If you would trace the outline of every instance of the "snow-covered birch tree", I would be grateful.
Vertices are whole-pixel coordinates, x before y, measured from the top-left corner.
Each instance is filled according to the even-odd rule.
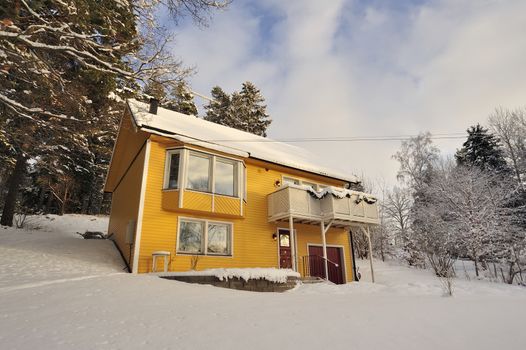
[[[402,142],[400,150],[393,155],[393,158],[398,161],[400,165],[397,177],[402,186],[406,188],[411,198],[412,206],[411,206],[409,223],[406,227],[406,238],[403,242],[403,249],[407,260],[409,264],[418,266],[425,265],[424,254],[424,250],[417,246],[416,236],[426,234],[425,231],[429,225],[425,220],[421,221],[420,216],[413,214],[421,206],[426,206],[427,200],[425,190],[429,183],[433,170],[435,164],[439,158],[439,150],[432,142],[430,132],[425,132]],[[422,220],[425,219],[422,215]]]
[[[497,135],[503,146],[505,156],[508,160],[517,181],[522,188],[526,188],[526,109],[522,109],[510,110],[502,108],[498,108],[489,118],[490,129]]]
[[[408,239],[408,234],[410,222],[410,212],[412,204],[411,196],[407,188],[396,186],[390,191],[386,191],[383,203],[382,208],[386,216],[391,220],[396,231],[396,241],[402,242]]]

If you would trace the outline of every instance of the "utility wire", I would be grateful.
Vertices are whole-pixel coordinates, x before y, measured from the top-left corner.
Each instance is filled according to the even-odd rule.
[[[266,143],[274,143],[281,142],[294,143],[317,142],[352,142],[397,141],[403,141],[418,135],[392,135],[390,136],[357,136],[351,137],[347,136],[333,137],[316,137],[298,138],[276,139],[245,139],[247,140],[239,139],[219,139],[209,140],[206,142],[235,142]],[[443,133],[431,134],[431,139],[439,140],[456,139],[461,139],[466,137],[464,132],[456,132],[454,133]],[[199,93],[191,89],[191,93],[201,98],[209,101],[213,101],[213,98],[207,96]]]
[[[272,139],[219,139],[207,140],[210,142],[232,142],[255,143],[272,143],[283,142],[290,143],[313,142],[366,142],[370,141],[374,142],[381,141],[403,141],[418,135],[395,135],[393,136],[361,136],[347,137],[343,136],[339,137],[318,137],[296,138]],[[448,134],[432,134],[430,138],[435,140],[460,139],[466,138],[465,133],[450,133]]]

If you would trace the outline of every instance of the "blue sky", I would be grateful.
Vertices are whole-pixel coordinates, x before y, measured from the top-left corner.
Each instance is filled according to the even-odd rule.
[[[197,66],[197,74],[190,79],[193,90],[208,94],[212,86],[219,85],[227,91],[239,90],[242,82],[251,80],[260,88],[268,103],[268,110],[274,120],[269,132],[269,137],[278,138],[404,135],[427,131],[438,133],[462,132],[470,125],[477,122],[485,123],[489,114],[499,105],[512,108],[526,105],[526,72],[524,60],[526,56],[526,0],[500,0],[388,1],[319,0],[261,1],[235,0],[227,10],[215,14],[209,28],[198,28],[184,20],[176,29],[178,39],[172,51],[188,65]],[[299,145],[312,151],[326,154],[333,165],[356,174],[394,184],[397,165],[390,157],[399,148],[399,142],[307,143]],[[436,143],[447,155],[460,146],[462,140],[440,141]]]

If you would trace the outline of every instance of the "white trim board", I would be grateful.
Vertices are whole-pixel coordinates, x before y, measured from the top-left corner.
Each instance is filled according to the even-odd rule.
[[[229,221],[214,220],[191,217],[179,216],[177,220],[177,224],[175,242],[175,256],[190,256],[209,257],[234,258],[234,223]],[[230,249],[231,250],[229,255],[215,254],[208,254],[206,251],[200,254],[196,253],[186,253],[178,251],[179,241],[179,236],[181,224],[182,220],[193,221],[204,222],[205,226],[205,230],[203,238],[205,242],[205,251],[208,237],[208,227],[207,227],[209,223],[216,223],[229,225],[231,230],[230,235],[231,244]]]
[[[142,226],[144,210],[145,199],[146,193],[147,180],[149,167],[149,162],[151,146],[151,141],[149,138],[146,142],[145,155],[141,185],[139,205],[138,213],[137,218],[137,224],[135,238],[134,254],[133,259],[132,273],[138,273],[138,266],[140,255],[140,245],[142,233]]]
[[[277,227],[276,230],[275,234],[277,235],[277,264],[278,268],[281,268],[280,263],[281,263],[280,258],[280,243],[279,239],[280,239],[279,235],[279,231],[281,230],[288,231],[289,233],[289,239],[290,237],[290,228],[286,227]],[[296,254],[295,255],[296,261],[293,261],[293,267],[295,266],[297,271],[298,265],[297,258],[297,229],[293,228],[293,240],[292,245],[293,243]]]

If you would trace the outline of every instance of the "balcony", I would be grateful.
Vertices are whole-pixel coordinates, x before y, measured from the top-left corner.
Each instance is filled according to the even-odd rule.
[[[268,195],[268,222],[285,221],[292,217],[295,222],[310,224],[318,224],[322,222],[333,221],[333,227],[345,227],[362,224],[369,225],[379,225],[378,204],[374,197],[365,193],[355,191],[332,188],[329,188],[321,192],[315,192],[306,186],[286,185],[276,191]]]

